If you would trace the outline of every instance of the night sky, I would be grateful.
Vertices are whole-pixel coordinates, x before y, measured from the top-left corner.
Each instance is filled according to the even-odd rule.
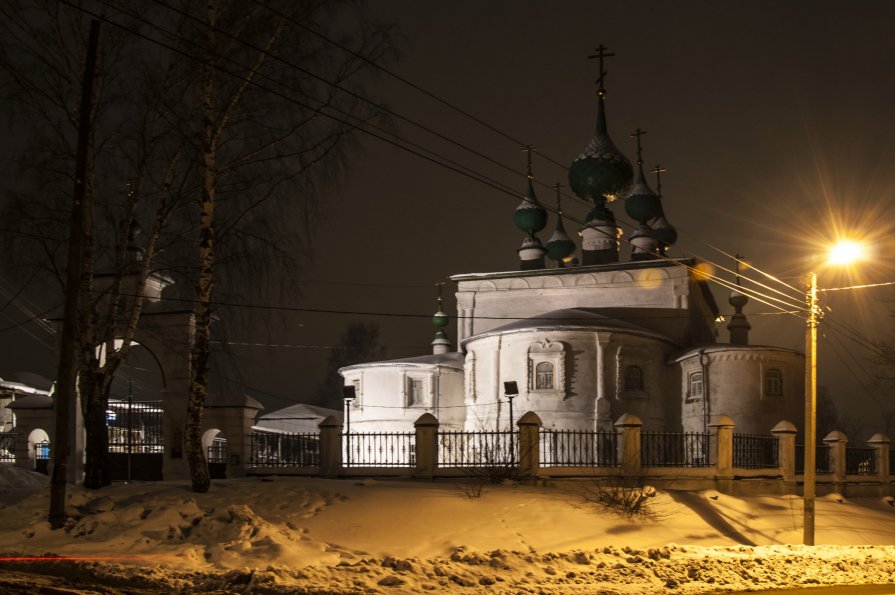
[[[594,129],[596,61],[586,59],[600,43],[616,54],[606,64],[607,111],[610,135],[634,163],[633,129],[642,127],[645,167],[663,166],[664,212],[680,234],[671,256],[694,256],[730,269],[734,263],[716,249],[744,255],[749,262],[801,289],[805,272],[818,269],[821,288],[895,280],[892,233],[895,148],[895,35],[895,4],[888,2],[531,2],[506,0],[434,2],[393,0],[370,3],[371,17],[398,26],[402,56],[390,69],[519,141],[535,144],[534,170],[540,202],[553,206],[555,182],[567,184],[567,168],[589,141]],[[243,381],[271,411],[306,398],[317,384],[328,352],[351,319],[378,322],[388,359],[429,353],[437,283],[454,274],[518,269],[516,250],[524,237],[511,218],[525,188],[523,147],[384,75],[373,92],[395,112],[419,122],[519,172],[514,173],[395,120],[397,133],[516,191],[515,197],[372,139],[363,139],[344,182],[326,197],[327,219],[316,227],[315,260],[308,265],[303,292],[282,305],[299,308],[421,315],[415,318],[290,312],[271,330],[260,326],[230,340],[251,344],[235,348],[245,364]],[[841,410],[874,419],[879,406],[895,411],[883,392],[870,387],[871,355],[846,334],[876,341],[892,333],[891,288],[833,292],[822,301],[829,314],[821,327],[819,383],[829,386]],[[753,326],[752,342],[803,350],[804,321],[754,301],[745,309]],[[869,263],[848,275],[820,268],[820,244],[833,240],[838,227],[872,242],[876,254]],[[23,369],[52,374],[54,360],[46,349],[27,361],[13,357],[11,344],[34,341],[18,330],[3,333],[2,378]],[[562,208],[581,222],[588,209],[566,189]],[[454,314],[453,285],[445,286],[446,312]],[[719,304],[729,314],[726,289],[714,287]],[[553,214],[540,239],[546,244],[554,224]],[[621,203],[613,205],[617,218],[627,222]],[[570,235],[580,225],[567,220]],[[448,336],[457,337],[453,320]],[[728,341],[722,325],[719,340]]]

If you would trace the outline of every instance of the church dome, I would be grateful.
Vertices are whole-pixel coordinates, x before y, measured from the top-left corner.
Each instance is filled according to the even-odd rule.
[[[625,211],[631,218],[644,225],[649,220],[657,218],[662,212],[661,205],[659,197],[655,194],[645,181],[642,166],[639,166],[637,179],[631,191],[625,199]]]
[[[562,263],[565,259],[573,254],[576,248],[576,244],[572,241],[565,231],[562,221],[562,212],[557,213],[557,222],[555,231],[546,245],[547,252],[548,256],[562,265]]]
[[[514,213],[514,222],[517,228],[526,233],[533,234],[545,228],[547,221],[547,212],[538,201],[534,192],[532,180],[529,178],[529,184],[528,193],[524,198],[522,202],[516,209]]]
[[[569,184],[574,193],[583,198],[588,198],[598,204],[623,194],[630,187],[633,176],[633,170],[630,162],[617,148],[607,132],[603,94],[599,94],[598,102],[597,123],[594,136],[581,155],[574,161],[569,170]]]

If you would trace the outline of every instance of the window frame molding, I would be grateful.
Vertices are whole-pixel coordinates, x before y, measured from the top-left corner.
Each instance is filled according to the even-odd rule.
[[[565,366],[566,347],[564,343],[559,341],[551,341],[548,337],[530,344],[527,354],[528,373],[527,378],[527,389],[529,393],[540,395],[561,395],[565,398],[566,371]],[[537,366],[543,363],[547,363],[553,366],[553,388],[537,388]]]

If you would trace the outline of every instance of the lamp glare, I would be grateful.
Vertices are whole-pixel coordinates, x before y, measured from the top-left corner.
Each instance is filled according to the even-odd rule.
[[[843,240],[831,247],[828,254],[828,263],[836,265],[842,265],[849,264],[861,259],[863,255],[863,246],[857,242],[849,240]]]

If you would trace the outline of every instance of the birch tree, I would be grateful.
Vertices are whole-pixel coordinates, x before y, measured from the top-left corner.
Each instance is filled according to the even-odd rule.
[[[97,487],[109,482],[103,459],[108,449],[104,418],[112,379],[126,358],[143,306],[139,296],[149,274],[160,268],[195,289],[195,341],[191,353],[186,450],[196,491],[209,489],[200,430],[210,371],[212,318],[226,325],[234,313],[214,304],[217,296],[249,295],[271,287],[263,275],[290,269],[308,249],[308,226],[317,214],[318,198],[343,169],[353,144],[354,123],[377,117],[376,111],[332,85],[360,91],[368,80],[366,59],[377,61],[390,51],[386,32],[365,22],[355,4],[306,0],[262,3],[212,0],[203,6],[183,0],[161,0],[138,11],[131,3],[102,0],[84,3],[109,15],[106,29],[114,39],[103,47],[90,189],[96,199],[90,237],[93,244],[84,276],[79,379],[88,433],[88,486]],[[34,232],[13,239],[19,252],[40,255],[28,264],[45,267],[51,278],[62,279],[58,250],[64,238],[57,205],[72,153],[76,62],[83,43],[83,14],[52,2],[20,0],[4,7],[7,30],[15,32],[2,47],[6,82],[19,89],[17,107],[29,113],[44,147],[24,160],[25,170],[36,172],[32,182],[17,189],[10,212]],[[130,233],[137,220],[148,227],[141,260],[128,259]],[[308,32],[309,28],[338,38],[365,58],[345,52]],[[101,266],[112,269],[111,280],[98,296],[97,272]],[[50,200],[33,201],[47,189],[52,189]],[[23,249],[32,240],[39,250]],[[47,15],[35,21],[34,12]]]

